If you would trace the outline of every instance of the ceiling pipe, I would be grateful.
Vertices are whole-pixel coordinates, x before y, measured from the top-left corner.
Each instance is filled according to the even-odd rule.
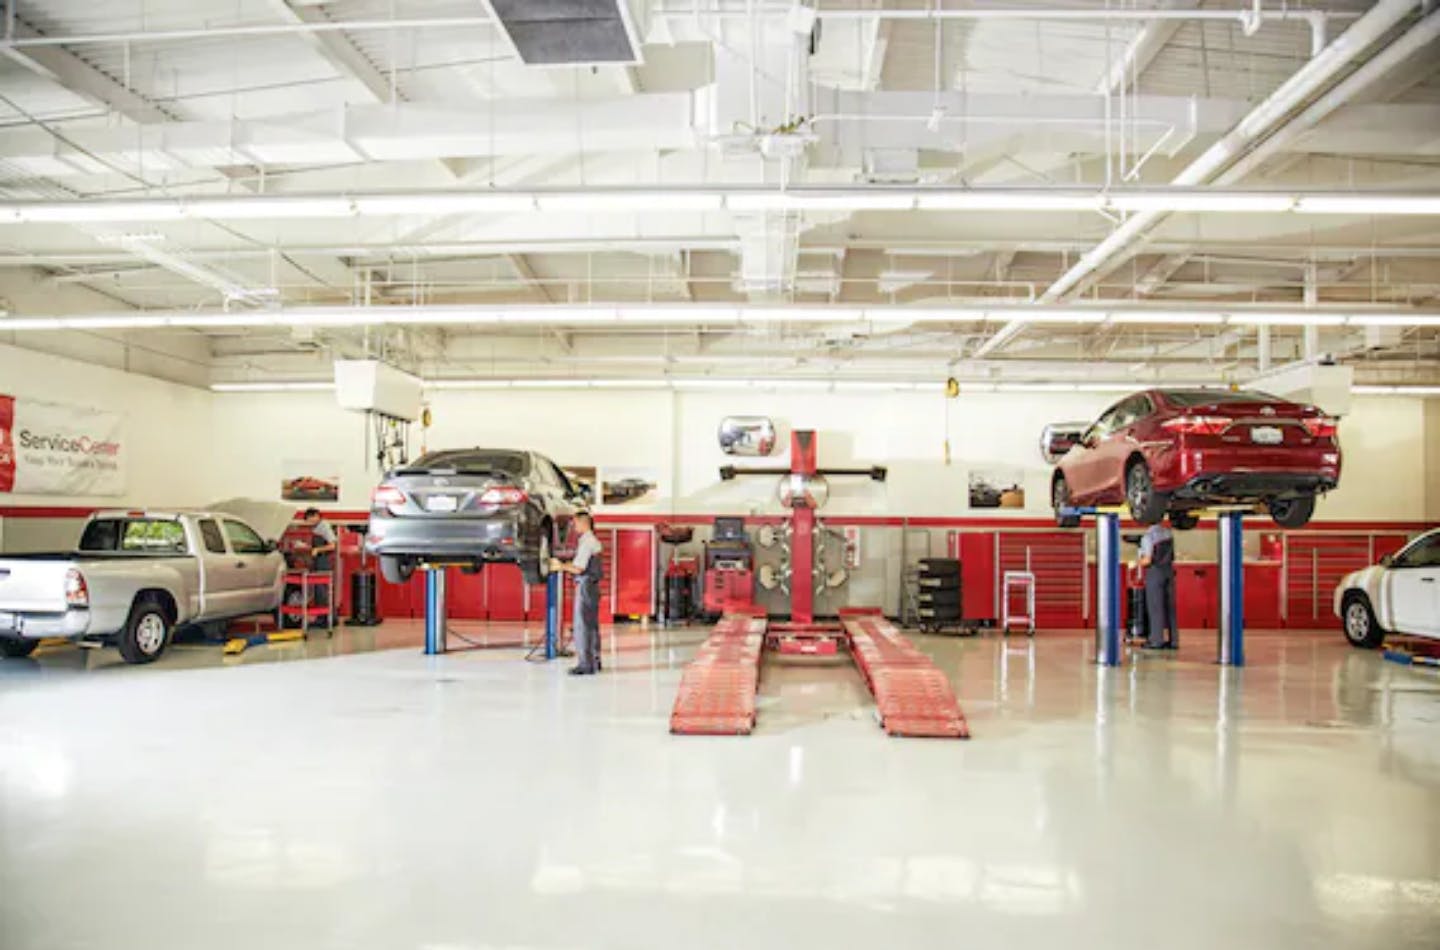
[[[1226,169],[1211,180],[1210,184],[1215,187],[1234,186],[1259,169],[1264,163],[1289,150],[1295,142],[1344,105],[1358,98],[1402,63],[1440,39],[1440,11],[1431,13],[1379,53]],[[1103,278],[1139,250],[1139,243],[1149,242],[1139,242],[1125,253],[1118,254],[1091,274],[1073,292],[1088,290],[1093,281]]]
[[[1171,185],[1194,186],[1209,180],[1273,130],[1289,114],[1336,77],[1372,45],[1419,8],[1415,0],[1381,0],[1344,33],[1317,54],[1235,126],[1176,176]],[[1134,214],[1058,279],[1040,298],[1046,302],[1059,300],[1111,260],[1131,247],[1138,239],[1166,217],[1169,211],[1153,210]],[[985,356],[1019,333],[1024,324],[1010,323],[982,344],[975,355]]]
[[[1314,34],[1323,38],[1327,21],[1358,17],[1353,13],[1258,6],[1220,10],[1014,7],[1010,8],[938,9],[814,10],[817,19],[834,21],[903,20],[928,21],[961,20],[1040,20],[1088,22],[1213,21],[1238,23],[1249,35],[1262,21],[1306,22]],[[494,19],[485,16],[303,21],[299,22],[222,26],[164,30],[145,30],[61,35],[7,36],[0,44],[0,48],[24,48],[171,42],[205,39],[258,37],[335,32],[349,33],[433,29],[448,30],[496,26]],[[755,6],[753,14],[743,6],[728,9],[666,8],[652,11],[652,17],[704,19],[738,19],[788,17],[794,6]]]

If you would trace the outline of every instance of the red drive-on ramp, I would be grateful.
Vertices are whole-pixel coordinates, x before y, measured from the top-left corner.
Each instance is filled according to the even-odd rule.
[[[946,676],[876,610],[842,610],[841,623],[833,628],[834,637],[846,644],[875,699],[880,724],[892,736],[969,738],[967,725]],[[761,616],[730,614],[723,616],[692,662],[684,671],[669,725],[672,733],[690,735],[743,735],[751,733],[756,719],[756,693],[768,622]]]

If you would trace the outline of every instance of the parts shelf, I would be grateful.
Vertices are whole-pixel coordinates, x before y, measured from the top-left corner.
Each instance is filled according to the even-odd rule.
[[[327,572],[311,572],[296,570],[289,570],[285,572],[285,591],[279,612],[282,622],[289,619],[298,620],[301,630],[307,635],[313,621],[318,621],[329,633],[334,628],[334,574]],[[299,603],[290,603],[291,595],[295,592],[299,592]],[[314,603],[315,595],[323,595],[324,603]]]

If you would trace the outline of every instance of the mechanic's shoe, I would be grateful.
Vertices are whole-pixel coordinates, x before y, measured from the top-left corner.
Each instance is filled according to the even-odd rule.
[[[593,671],[589,669],[577,666],[572,668],[568,671],[570,676],[593,675]]]

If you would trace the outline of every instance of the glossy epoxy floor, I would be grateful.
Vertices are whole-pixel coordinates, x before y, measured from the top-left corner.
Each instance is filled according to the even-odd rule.
[[[1086,637],[1042,634],[1035,640],[919,638],[953,677],[976,738],[967,743],[887,739],[876,726],[862,685],[849,666],[766,666],[759,733],[744,739],[670,738],[665,726],[679,671],[702,633],[612,635],[603,677],[576,679],[506,648],[426,658],[413,648],[361,653],[287,664],[307,649],[256,653],[227,668],[197,647],[151,669],[118,668],[102,655],[0,664],[0,948],[110,948],[1047,947],[1440,947],[1440,679],[1345,647],[1335,634],[1252,636],[1243,672],[1212,667],[1209,638],[1190,637],[1178,659],[1141,657],[1122,670],[1096,670]],[[416,632],[395,625],[373,647],[403,642]]]

